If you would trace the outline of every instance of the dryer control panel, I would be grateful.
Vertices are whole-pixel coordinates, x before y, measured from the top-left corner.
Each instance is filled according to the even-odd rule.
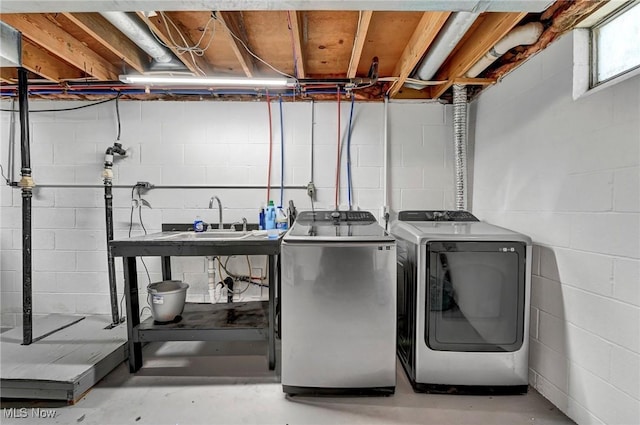
[[[398,220],[403,221],[432,221],[455,222],[475,222],[479,221],[476,217],[467,211],[461,210],[418,210],[414,211],[403,211],[399,212]]]
[[[313,224],[311,223],[319,224],[319,222],[340,224],[338,223],[351,224],[369,224],[377,222],[375,218],[369,211],[302,211],[295,220],[303,224]]]

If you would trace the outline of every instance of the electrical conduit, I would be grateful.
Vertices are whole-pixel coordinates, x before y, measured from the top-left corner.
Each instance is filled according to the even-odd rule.
[[[384,96],[383,121],[383,210],[381,220],[384,219],[386,229],[389,219],[389,208],[388,185],[389,180],[388,163],[389,148],[388,127],[388,114],[389,96]]]
[[[340,90],[338,86],[337,91],[337,148],[336,171],[336,175],[335,198],[335,209],[338,210],[339,206],[339,195],[340,173],[340,164],[341,142],[341,111]]]
[[[280,196],[280,200],[279,209],[284,205],[283,201],[284,187],[284,137],[283,114],[283,105],[282,98],[280,95],[279,100],[280,126],[281,144],[281,179]]]
[[[350,112],[348,129],[347,150],[347,173],[348,195],[348,202],[349,210],[353,209],[352,208],[352,187],[351,164],[351,149],[352,123],[354,108],[355,96],[352,92],[351,99],[351,105]]]

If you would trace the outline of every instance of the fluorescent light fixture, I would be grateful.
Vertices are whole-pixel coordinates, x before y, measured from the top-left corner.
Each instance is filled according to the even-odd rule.
[[[252,78],[230,77],[209,77],[169,75],[162,76],[158,75],[120,75],[119,80],[127,84],[154,85],[195,86],[254,87],[291,87],[295,86],[295,80],[284,78]]]

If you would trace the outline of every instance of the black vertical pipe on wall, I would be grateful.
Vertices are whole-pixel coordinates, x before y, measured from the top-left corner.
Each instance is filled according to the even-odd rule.
[[[105,178],[104,185],[105,212],[106,220],[107,253],[109,286],[111,306],[112,324],[114,326],[118,325],[120,320],[119,313],[117,296],[116,279],[114,258],[112,252],[109,242],[113,240],[114,235],[113,224],[113,205],[112,184],[110,179]]]
[[[23,345],[29,345],[32,341],[32,228],[31,218],[32,214],[32,200],[33,180],[31,175],[29,129],[28,90],[27,70],[23,68],[18,68],[18,87],[21,134],[21,172],[22,178],[19,185],[22,189],[22,225],[23,259],[22,269],[23,277]]]

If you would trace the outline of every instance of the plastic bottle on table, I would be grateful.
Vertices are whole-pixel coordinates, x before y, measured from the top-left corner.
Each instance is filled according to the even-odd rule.
[[[276,227],[276,212],[274,204],[275,203],[271,200],[270,200],[267,207],[265,217],[265,228],[266,230],[275,229]]]
[[[282,207],[283,206],[278,206],[276,218],[276,228],[281,231],[283,232],[287,230],[288,228],[288,218],[285,212]]]
[[[261,206],[259,213],[259,230],[266,230],[265,217],[265,211],[264,206]]]

